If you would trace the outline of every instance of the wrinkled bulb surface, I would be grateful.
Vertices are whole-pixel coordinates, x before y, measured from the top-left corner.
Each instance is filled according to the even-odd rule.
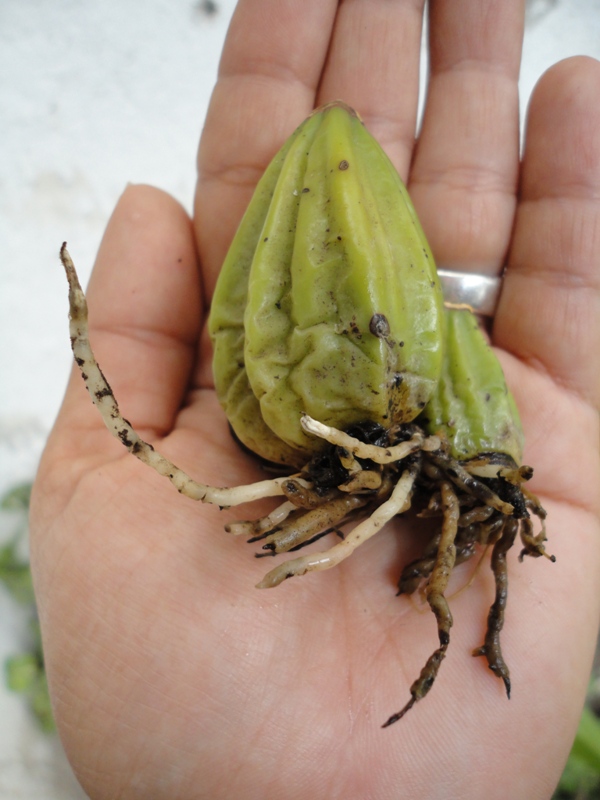
[[[354,111],[342,103],[333,103],[314,112],[292,135],[268,167],[255,192],[225,260],[214,295],[209,325],[214,348],[214,374],[217,393],[237,437],[256,454],[272,462],[301,466],[324,445],[303,431],[300,422],[303,413],[339,429],[367,420],[389,427],[416,418],[432,395],[439,378],[442,364],[443,302],[433,258],[405,187],[394,167]]]

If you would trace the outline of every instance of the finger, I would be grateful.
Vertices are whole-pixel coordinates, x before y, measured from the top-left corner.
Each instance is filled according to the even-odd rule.
[[[432,0],[430,12],[430,80],[422,128],[410,177],[410,191],[438,265],[459,269],[490,273],[499,272],[508,248],[516,200],[519,148],[518,78],[523,30],[524,2],[518,0]]]
[[[522,172],[521,192],[509,262],[494,328],[494,342],[528,362],[540,366],[558,381],[596,405],[600,404],[600,375],[596,357],[600,349],[600,133],[600,62],[582,57],[562,61],[543,76],[535,90],[530,104]]]
[[[233,17],[223,51],[217,83],[213,92],[199,149],[198,162],[199,175],[195,206],[196,234],[209,299],[216,276],[237,226],[256,184],[272,157],[298,124],[312,111],[323,64],[326,56],[337,3],[329,0],[240,0]]]
[[[384,148],[401,175],[406,179],[415,141],[419,86],[420,51],[424,1],[407,0],[391,3],[386,0],[347,0],[340,4],[329,54],[318,97],[318,104],[340,99],[357,109],[370,131]]]
[[[196,258],[191,221],[181,206],[165,193],[147,186],[130,186],[122,196],[110,220],[100,247],[87,294],[88,300],[91,344],[125,414],[138,429],[161,435],[172,428],[193,364],[201,320],[201,308]],[[88,447],[81,434],[103,429],[102,420],[86,393],[78,369],[74,369],[56,427],[69,426],[69,441],[82,448]],[[98,439],[110,447],[111,437]]]

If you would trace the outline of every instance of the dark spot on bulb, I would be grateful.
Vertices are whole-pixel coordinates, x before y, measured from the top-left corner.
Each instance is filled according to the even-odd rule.
[[[387,319],[384,314],[377,313],[372,316],[369,325],[369,329],[372,334],[378,338],[384,338],[388,336],[390,332],[390,327]]]

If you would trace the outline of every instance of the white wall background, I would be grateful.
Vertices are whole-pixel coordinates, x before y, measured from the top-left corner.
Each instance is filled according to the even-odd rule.
[[[67,325],[66,283],[56,253],[66,238],[85,283],[106,222],[126,182],[149,182],[169,191],[191,210],[194,185],[196,148],[234,0],[101,0],[0,0],[0,401],[0,495],[17,482],[32,478],[45,439],[60,403],[71,362]],[[83,797],[61,753],[59,743],[38,733],[20,699],[5,691],[0,674],[0,799],[65,800]],[[529,0],[521,84],[523,112],[534,84],[545,69],[564,57],[583,53],[600,58],[600,0]],[[23,646],[22,616],[0,588],[0,662]],[[9,537],[14,520],[6,513],[0,521],[0,542]]]

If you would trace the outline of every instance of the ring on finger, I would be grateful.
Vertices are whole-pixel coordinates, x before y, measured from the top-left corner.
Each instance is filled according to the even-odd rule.
[[[474,313],[481,316],[493,317],[497,306],[503,279],[499,276],[491,276],[468,272],[461,272],[444,268],[437,268],[442,288],[445,306],[452,308],[468,308]]]

